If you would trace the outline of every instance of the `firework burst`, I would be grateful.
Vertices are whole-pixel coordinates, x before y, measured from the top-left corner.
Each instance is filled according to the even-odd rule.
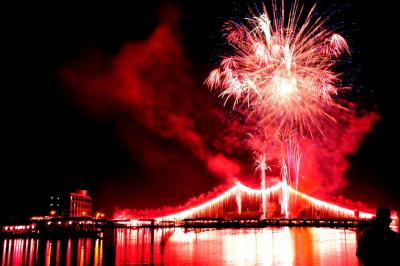
[[[234,100],[232,107],[243,106],[250,111],[250,115],[257,118],[258,123],[261,128],[273,128],[276,135],[294,131],[313,136],[313,132],[322,133],[321,124],[322,119],[335,120],[327,111],[332,107],[341,108],[333,98],[343,88],[338,86],[340,74],[334,72],[332,68],[344,52],[350,53],[346,40],[341,36],[325,27],[325,19],[313,17],[315,5],[308,13],[304,13],[303,8],[299,8],[296,1],[286,18],[283,2],[279,9],[274,1],[271,17],[264,6],[263,13],[249,17],[242,23],[231,21],[227,22],[224,27],[225,38],[233,50],[233,55],[225,57],[221,60],[220,65],[209,74],[206,83],[212,89],[217,88],[221,90],[220,97]]]

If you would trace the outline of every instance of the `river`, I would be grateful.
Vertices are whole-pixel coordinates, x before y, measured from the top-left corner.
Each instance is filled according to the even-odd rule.
[[[153,229],[115,229],[105,233],[102,239],[81,238],[75,239],[56,239],[52,240],[28,238],[1,239],[1,265],[101,265],[237,265],[327,265],[331,266],[350,265],[358,265],[358,260],[355,255],[357,243],[358,231],[354,229],[343,229],[303,227],[275,227],[277,228],[237,229],[191,229],[177,228]]]

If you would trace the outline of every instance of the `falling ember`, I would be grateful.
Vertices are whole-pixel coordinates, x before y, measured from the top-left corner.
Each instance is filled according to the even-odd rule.
[[[237,192],[236,199],[238,214],[240,215],[242,211],[242,202],[241,197],[239,189]]]
[[[217,88],[221,89],[220,96],[226,99],[234,99],[233,105],[245,105],[259,118],[261,127],[271,127],[275,128],[276,133],[298,131],[304,134],[322,133],[320,128],[321,118],[335,119],[326,111],[327,107],[341,107],[331,98],[343,88],[337,86],[339,75],[331,69],[343,52],[350,52],[346,40],[340,35],[330,31],[325,26],[325,20],[313,16],[315,5],[306,15],[304,21],[299,18],[304,15],[296,2],[290,11],[289,17],[285,19],[285,12],[283,8],[279,11],[274,1],[272,17],[265,8],[262,14],[244,19],[244,23],[230,21],[225,24],[225,37],[235,53],[221,60],[220,66],[211,72],[205,83],[212,89]]]
[[[283,214],[285,218],[289,218],[289,192],[287,183],[285,179],[282,182],[282,208],[281,206],[282,214]]]

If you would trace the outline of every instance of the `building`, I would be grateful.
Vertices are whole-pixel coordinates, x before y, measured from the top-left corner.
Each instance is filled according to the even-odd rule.
[[[71,192],[70,195],[70,204],[69,217],[75,217],[92,216],[92,198],[88,195],[88,191],[86,190],[78,190],[75,192]]]
[[[68,217],[69,215],[69,203],[70,205],[69,198],[69,193],[54,193],[50,195],[49,200],[49,212],[50,216],[55,217]]]
[[[67,192],[55,193],[51,195],[50,194],[49,211],[50,215],[54,217],[92,217],[92,204],[93,200],[88,194],[88,190],[78,190],[73,192]]]

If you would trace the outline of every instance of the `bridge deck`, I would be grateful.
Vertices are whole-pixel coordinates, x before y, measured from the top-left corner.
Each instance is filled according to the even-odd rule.
[[[352,220],[354,219],[331,219],[297,218],[287,219],[279,218],[273,219],[273,218],[261,220],[255,218],[233,219],[229,220],[218,218],[202,218],[198,219],[184,219],[183,221],[177,222],[172,221],[149,224],[136,225],[135,227],[154,227],[158,228],[167,227],[176,227],[199,228],[257,228],[277,226],[302,227],[323,227],[346,228],[363,228],[370,225],[370,220],[364,219]]]

